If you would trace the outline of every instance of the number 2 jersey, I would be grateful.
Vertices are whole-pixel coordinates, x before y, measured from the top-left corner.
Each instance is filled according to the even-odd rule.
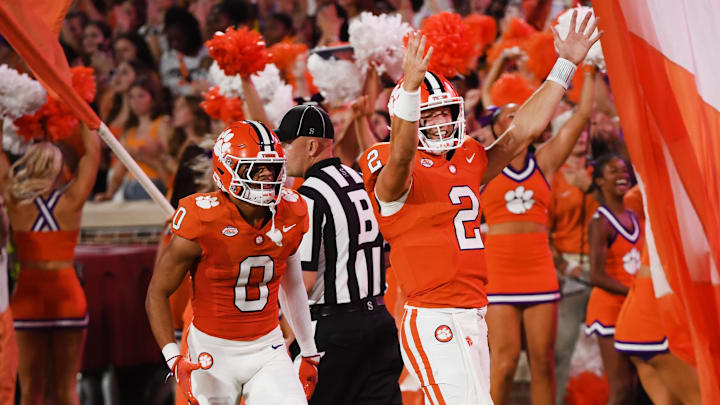
[[[487,277],[483,243],[480,234],[481,209],[479,199],[479,191],[482,176],[487,166],[487,157],[484,147],[472,138],[466,137],[462,146],[455,150],[449,162],[445,157],[417,151],[412,176],[412,183],[406,200],[400,210],[389,216],[381,216],[375,192],[377,177],[390,157],[390,143],[381,143],[373,146],[364,153],[359,162],[382,234],[391,246],[390,261],[400,286],[408,298],[408,305],[422,307],[480,308],[488,304],[485,289]]]
[[[307,207],[303,199],[294,191],[283,189],[281,198],[276,206],[275,227],[282,235],[281,247],[265,235],[271,228],[270,220],[259,230],[246,222],[228,195],[220,191],[204,194],[194,194],[181,200],[171,225],[174,234],[197,243],[202,247],[202,254],[192,275],[192,293],[193,325],[202,332],[220,338],[234,340],[252,340],[265,335],[278,326],[278,295],[279,283],[286,270],[288,256],[294,253],[308,228]]]

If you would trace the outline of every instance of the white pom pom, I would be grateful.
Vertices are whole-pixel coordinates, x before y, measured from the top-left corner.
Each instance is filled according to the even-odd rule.
[[[318,88],[328,105],[340,105],[351,101],[357,98],[361,94],[364,81],[364,76],[354,63],[344,60],[339,60],[332,58],[326,60],[316,54],[312,54],[308,59],[308,68],[313,77],[313,82]]]
[[[588,371],[600,376],[602,376],[604,368],[602,362],[597,341],[597,337],[595,335],[587,337],[581,329],[579,337],[574,349],[570,363],[570,377],[573,377],[583,372]],[[584,325],[580,326],[583,330]]]
[[[285,113],[293,106],[292,86],[289,85],[281,78],[279,69],[273,64],[267,64],[264,70],[251,75],[251,79],[265,108],[267,114],[273,125],[277,127]],[[220,93],[227,97],[243,97],[242,82],[240,75],[229,76],[218,66],[217,62],[213,62],[209,71],[209,80],[211,84],[219,87]]]
[[[240,75],[229,76],[221,69],[216,61],[214,61],[209,70],[208,79],[211,85],[218,86],[220,93],[227,98],[242,97],[242,81]]]
[[[589,7],[581,6],[574,9],[570,9],[563,13],[558,19],[558,24],[555,26],[561,39],[565,39],[568,35],[571,18],[572,18],[573,10],[577,10],[578,13],[576,23],[578,27],[585,17],[587,13],[592,13],[593,9]],[[593,65],[599,69],[603,74],[607,71],[601,46],[601,41],[597,41],[590,49],[585,58],[584,63]],[[594,13],[587,25],[592,25],[595,18]],[[593,33],[593,35],[598,33],[597,27]]]
[[[363,74],[367,71],[368,67],[372,64],[380,75],[387,72],[394,80],[399,80],[402,74],[403,47],[403,37],[412,30],[411,26],[403,21],[399,14],[391,15],[383,14],[376,16],[368,12],[363,12],[359,17],[352,21],[349,27],[349,43],[353,47],[355,62]]]
[[[28,147],[34,142],[24,138],[17,133],[17,128],[14,124],[14,118],[7,116],[0,119],[0,125],[2,125],[2,149],[7,152],[13,155],[24,155]]]
[[[46,92],[40,83],[34,80],[25,73],[22,74],[4,64],[0,66],[0,117],[7,116],[18,118],[24,115],[35,113],[47,100],[47,96]]]
[[[273,64],[267,64],[264,70],[252,75],[252,80],[263,103],[266,112],[274,127],[278,127],[283,116],[294,105],[292,91],[292,86],[285,83],[285,81],[281,78],[279,69]]]

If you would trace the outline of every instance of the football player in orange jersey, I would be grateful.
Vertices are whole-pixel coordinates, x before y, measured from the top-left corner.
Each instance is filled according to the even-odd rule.
[[[277,137],[260,122],[242,121],[233,124],[220,134],[213,149],[214,177],[219,190],[212,193],[194,194],[181,200],[171,223],[173,238],[157,264],[147,293],[146,306],[153,332],[173,373],[188,401],[193,404],[237,404],[241,395],[248,404],[306,404],[317,381],[318,354],[315,346],[306,294],[300,271],[286,273],[288,257],[294,253],[308,227],[307,206],[299,195],[282,187],[285,177],[285,158]],[[192,300],[193,318],[188,337],[188,357],[182,356],[174,340],[169,298],[189,270],[192,277]],[[298,377],[287,354],[278,323],[278,299],[295,332],[302,352]]]
[[[585,19],[576,32],[576,12],[568,36],[564,41],[555,35],[555,42],[561,56],[545,83],[518,111],[507,131],[487,149],[466,135],[464,129],[463,102],[447,80],[426,70],[433,48],[425,52],[426,39],[414,34],[410,36],[404,62],[404,78],[393,91],[389,105],[392,118],[390,143],[377,144],[364,153],[360,160],[368,193],[374,196],[372,203],[381,231],[392,247],[391,260],[400,285],[408,299],[401,327],[401,349],[406,366],[421,383],[428,404],[492,404],[489,389],[489,355],[485,320],[487,275],[480,231],[479,187],[493,178],[518,154],[525,150],[547,126],[579,63],[600,35],[585,34],[589,22]],[[587,32],[592,33],[596,27],[592,24]]]
[[[585,327],[585,335],[597,334],[600,352],[610,387],[608,405],[630,404],[634,402],[636,380],[633,368],[627,355],[615,350],[614,343],[615,325],[622,306],[641,264],[641,259],[639,250],[642,244],[641,227],[635,215],[624,206],[623,197],[630,187],[630,178],[626,164],[618,155],[605,155],[597,159],[593,174],[593,185],[599,189],[601,206],[597,210],[590,222],[588,232],[590,260],[590,279],[594,286],[589,299],[586,316]]]

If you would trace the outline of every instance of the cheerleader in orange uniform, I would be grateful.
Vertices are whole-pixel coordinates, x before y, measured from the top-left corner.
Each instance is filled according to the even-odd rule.
[[[623,197],[630,186],[628,169],[624,161],[615,155],[607,155],[598,159],[593,174],[593,183],[599,190],[602,205],[598,208],[589,225],[590,271],[591,282],[594,286],[588,304],[585,326],[586,335],[598,334],[599,346],[610,389],[608,405],[632,403],[634,397],[634,372],[627,356],[615,350],[613,338],[618,315],[634,278],[640,266],[641,228],[636,216],[623,205]]]
[[[551,194],[549,183],[568,157],[582,132],[592,107],[593,98],[594,72],[590,68],[584,72],[585,76],[581,99],[577,110],[556,135],[538,148],[536,153],[524,152],[519,155],[481,190],[481,203],[488,227],[486,238],[485,254],[488,271],[487,295],[489,302],[487,317],[491,363],[490,378],[492,399],[496,405],[507,403],[520,352],[525,342],[529,360],[531,377],[531,400],[534,405],[555,404],[554,353],[557,319],[557,302],[561,297],[552,256],[549,246],[547,225]],[[503,133],[518,106],[508,105],[497,111],[492,128],[494,134]]]
[[[69,185],[62,186],[63,159],[59,148],[47,141],[31,145],[27,153],[10,168],[6,190],[9,216],[21,268],[17,285],[10,302],[13,313],[19,352],[19,374],[22,404],[45,403],[45,392],[49,393],[48,403],[79,404],[76,386],[88,316],[85,295],[76,275],[73,265],[75,249],[80,231],[82,208],[93,187],[98,168],[100,155],[99,140],[94,132],[83,128],[82,137],[85,153],[78,163],[77,175]]]
[[[617,351],[629,356],[637,371],[640,381],[655,405],[688,404],[701,404],[697,372],[695,368],[670,352],[667,333],[655,296],[650,268],[647,241],[644,240],[641,257],[641,266],[634,280],[631,288],[624,302],[616,323],[614,344]],[[624,204],[638,215],[640,224],[644,222],[641,191],[637,185],[625,195]]]

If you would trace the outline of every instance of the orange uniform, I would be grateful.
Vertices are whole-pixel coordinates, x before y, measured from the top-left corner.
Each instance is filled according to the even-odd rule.
[[[614,229],[615,233],[608,245],[604,270],[607,275],[615,279],[627,287],[631,287],[635,275],[640,267],[641,256],[638,249],[642,243],[640,226],[636,217],[631,211],[633,226],[630,230],[625,228],[606,206],[600,206],[595,215],[605,217]],[[586,314],[585,333],[589,335],[596,333],[601,336],[610,337],[614,335],[617,318],[626,297],[622,295],[610,293],[595,286],[591,293]]]
[[[87,302],[74,268],[70,266],[62,269],[54,270],[35,269],[22,266],[17,285],[10,303],[12,310],[16,329],[55,328],[60,327],[86,327],[88,323]],[[29,231],[16,231],[13,235],[17,248],[19,261],[72,261],[80,230],[43,232]]]
[[[10,302],[14,318],[15,329],[76,328],[85,328],[88,324],[88,317],[86,297],[77,277],[75,269],[71,266],[55,270],[36,269],[22,266],[16,288]],[[63,189],[55,189],[46,199],[41,196],[36,197],[33,202],[38,207],[38,215],[30,231],[14,231],[13,236],[20,262],[73,262],[75,255],[75,250],[80,230],[60,230],[59,226],[53,212],[62,195]]]
[[[480,234],[480,205],[478,192],[483,172],[487,166],[487,158],[484,147],[472,138],[466,137],[462,146],[454,151],[449,161],[444,157],[420,151],[416,153],[411,186],[405,202],[399,211],[389,216],[382,216],[376,197],[371,199],[382,234],[391,246],[390,257],[394,272],[401,288],[408,298],[408,305],[429,308],[451,307],[456,308],[481,308],[487,304],[485,285],[487,281],[484,247]],[[368,194],[375,197],[375,186],[380,169],[386,164],[390,154],[389,143],[379,143],[364,153],[359,162]]]
[[[552,234],[552,243],[561,253],[574,253],[588,255],[588,249],[587,228],[591,218],[599,204],[591,195],[585,193],[577,187],[569,183],[561,169],[553,178],[551,189],[552,196],[549,211],[550,221],[550,227]]]
[[[171,225],[174,234],[202,245],[202,256],[196,268],[192,273],[192,303],[194,327],[206,334],[223,339],[249,341],[266,335],[278,326],[278,292],[280,280],[285,272],[287,257],[294,253],[308,227],[307,205],[297,193],[284,188],[280,201],[277,205],[274,221],[277,230],[282,232],[281,246],[275,243],[265,234],[272,228],[270,220],[260,229],[253,228],[246,222],[228,196],[222,191],[194,195],[181,199]]]
[[[487,234],[486,239],[487,249],[486,254],[489,279],[487,288],[489,303],[494,304],[530,304],[556,301],[560,299],[559,287],[546,231],[535,233],[503,234]],[[492,225],[510,222],[534,222],[545,225],[548,221],[548,209],[551,197],[550,188],[533,155],[528,153],[524,168],[517,172],[510,166],[505,167],[500,175],[489,182],[481,192],[481,198],[487,224]]]
[[[649,274],[649,257],[647,244],[644,239],[642,246],[641,264],[648,273],[636,277],[618,316],[615,335],[615,346],[617,351],[647,359],[655,355],[669,352],[669,346],[664,324],[663,323],[655,296],[652,280]],[[643,228],[644,218],[642,195],[640,188],[636,185],[627,192],[623,199],[624,205],[636,214],[641,229]]]
[[[625,300],[618,316],[615,335],[615,348],[619,351],[631,355],[642,357],[646,359],[655,355],[669,352],[669,345],[665,330],[655,296],[652,281],[649,276],[643,277],[639,276],[634,279],[633,284]],[[648,270],[649,263],[646,244],[643,245],[642,263]]]

